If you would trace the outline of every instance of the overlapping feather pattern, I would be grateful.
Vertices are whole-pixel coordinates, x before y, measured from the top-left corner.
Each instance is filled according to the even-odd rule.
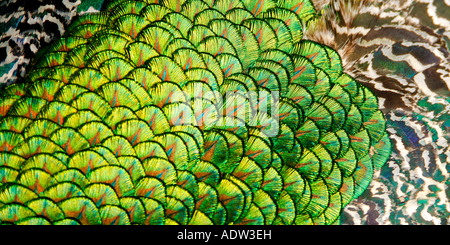
[[[195,0],[139,1],[117,0],[108,4],[101,13],[83,15],[71,24],[62,38],[40,52],[25,83],[15,83],[7,87],[0,98],[0,219],[2,223],[33,224],[332,224],[337,222],[343,207],[365,190],[372,178],[373,171],[385,163],[390,153],[390,142],[385,131],[385,121],[373,93],[343,72],[339,55],[331,48],[309,40],[302,40],[302,33],[317,15],[311,1],[287,0]],[[267,114],[262,110],[267,100]]]

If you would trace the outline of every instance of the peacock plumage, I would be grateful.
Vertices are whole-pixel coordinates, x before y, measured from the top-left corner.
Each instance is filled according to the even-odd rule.
[[[369,88],[379,99],[379,106],[386,118],[386,128],[392,143],[392,153],[388,161],[380,171],[376,171],[373,180],[365,193],[345,208],[340,220],[346,224],[448,224],[450,220],[450,207],[448,187],[450,183],[450,76],[450,2],[438,0],[395,0],[391,1],[371,0],[328,0],[315,2],[317,11],[321,13],[316,25],[309,29],[305,36],[330,46],[341,54],[345,71]]]
[[[317,15],[314,5],[308,0],[177,0],[153,1],[116,0],[105,4],[101,12],[82,15],[72,22],[63,36],[39,52],[25,81],[6,86],[0,96],[0,220],[2,224],[157,224],[336,224],[344,207],[361,194],[368,187],[374,172],[386,162],[392,150],[383,113],[378,108],[378,101],[373,92],[344,72],[339,53],[327,46],[301,37],[315,22]]]

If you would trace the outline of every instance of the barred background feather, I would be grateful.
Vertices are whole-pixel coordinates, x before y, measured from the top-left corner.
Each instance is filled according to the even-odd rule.
[[[7,151],[2,153],[0,212],[2,223],[106,224],[151,223],[170,224],[223,223],[268,224],[445,224],[449,221],[448,188],[448,138],[449,4],[445,1],[318,1],[289,1],[261,2],[263,9],[258,9],[255,1],[180,1],[161,2],[152,12],[145,2],[133,1],[104,5],[112,14],[93,14],[102,8],[102,1],[68,1],[43,3],[39,9],[28,9],[18,1],[7,1],[2,9],[0,51],[6,54],[0,64],[2,84],[17,83],[4,90],[13,95],[0,100],[4,106],[0,142]],[[265,137],[253,127],[240,132],[224,128],[211,130],[169,125],[166,111],[177,109],[161,102],[174,86],[169,81],[187,77],[207,75],[194,72],[207,67],[218,84],[207,89],[279,89],[283,97],[292,100],[282,105],[281,134],[276,138]],[[186,26],[211,36],[228,38],[226,55],[218,55],[217,50],[204,50],[205,45],[213,48],[223,39],[207,37],[208,44],[191,33]],[[281,71],[289,78],[295,77],[299,63],[312,67],[313,80],[303,73],[285,85],[278,79]],[[170,30],[166,36],[180,40],[169,47],[168,39],[153,37],[149,25],[160,30]],[[226,73],[223,65],[232,59],[243,69]],[[153,142],[158,144],[159,157],[143,155]],[[206,6],[202,18],[190,10],[195,3]],[[346,116],[362,110],[358,121],[342,119],[342,110]],[[299,23],[285,22],[288,11],[297,13]],[[265,20],[265,24],[242,19],[244,13]],[[307,62],[313,52],[323,53],[321,61]],[[90,110],[87,101],[100,101],[99,96],[105,98]],[[284,55],[292,63],[275,65]],[[172,72],[161,67],[162,62],[181,72]],[[260,37],[255,27],[268,24]],[[150,76],[154,84],[141,83],[144,76]],[[152,127],[150,115],[154,115],[159,127]],[[317,43],[328,45],[342,57],[342,69],[338,55],[330,49]],[[271,36],[274,30],[292,34]],[[246,33],[255,41],[242,42]],[[216,154],[205,154],[214,144]],[[105,39],[120,45],[110,48]],[[313,126],[317,136],[306,134]],[[342,99],[342,95],[352,99],[350,104]],[[391,141],[393,152],[386,164],[389,153]],[[340,75],[342,71],[356,78],[356,83],[350,76]],[[253,55],[247,50],[259,46]],[[35,54],[42,46],[44,50],[35,58]],[[286,24],[275,28],[280,19]],[[154,12],[166,14],[155,18]],[[273,10],[272,6],[290,11]],[[156,59],[166,55],[170,60]],[[189,85],[180,88],[189,92]],[[211,6],[217,11],[205,10]],[[31,81],[36,85],[24,85]]]
[[[346,207],[342,215],[343,223],[352,224],[448,224],[450,220],[449,184],[450,158],[449,146],[450,106],[449,90],[450,86],[450,2],[441,0],[391,1],[365,0],[367,1],[318,1],[316,6],[322,13],[315,30],[307,37],[322,42],[337,50],[341,55],[347,72],[371,89],[379,99],[381,109],[386,116],[386,127],[393,145],[393,153],[385,166],[379,171],[364,195]]]

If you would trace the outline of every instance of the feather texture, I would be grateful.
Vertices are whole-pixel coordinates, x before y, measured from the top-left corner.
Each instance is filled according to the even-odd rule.
[[[379,111],[375,95],[343,71],[339,54],[327,46],[301,37],[317,16],[311,1],[270,0],[203,1],[199,0],[147,2],[118,0],[109,2],[99,14],[85,15],[70,26],[65,36],[38,57],[26,83],[5,87],[0,100],[0,163],[4,162],[0,169],[0,220],[7,223],[26,224],[253,224],[336,224],[343,207],[363,192],[372,179],[373,169],[382,166],[390,152],[383,114]],[[378,154],[371,154],[369,149],[376,149]]]

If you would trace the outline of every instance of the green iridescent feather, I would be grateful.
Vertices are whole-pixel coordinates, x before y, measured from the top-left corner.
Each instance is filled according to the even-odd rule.
[[[301,38],[303,31],[317,15],[310,0],[283,1],[267,0],[204,1],[199,0],[173,1],[116,1],[106,4],[102,12],[83,15],[73,22],[64,36],[38,55],[25,83],[16,83],[5,88],[0,97],[0,223],[34,224],[335,224],[344,206],[363,192],[370,182],[374,169],[383,165],[390,153],[390,144],[385,132],[384,117],[377,107],[376,97],[366,88],[344,73],[337,52],[321,44]]]

